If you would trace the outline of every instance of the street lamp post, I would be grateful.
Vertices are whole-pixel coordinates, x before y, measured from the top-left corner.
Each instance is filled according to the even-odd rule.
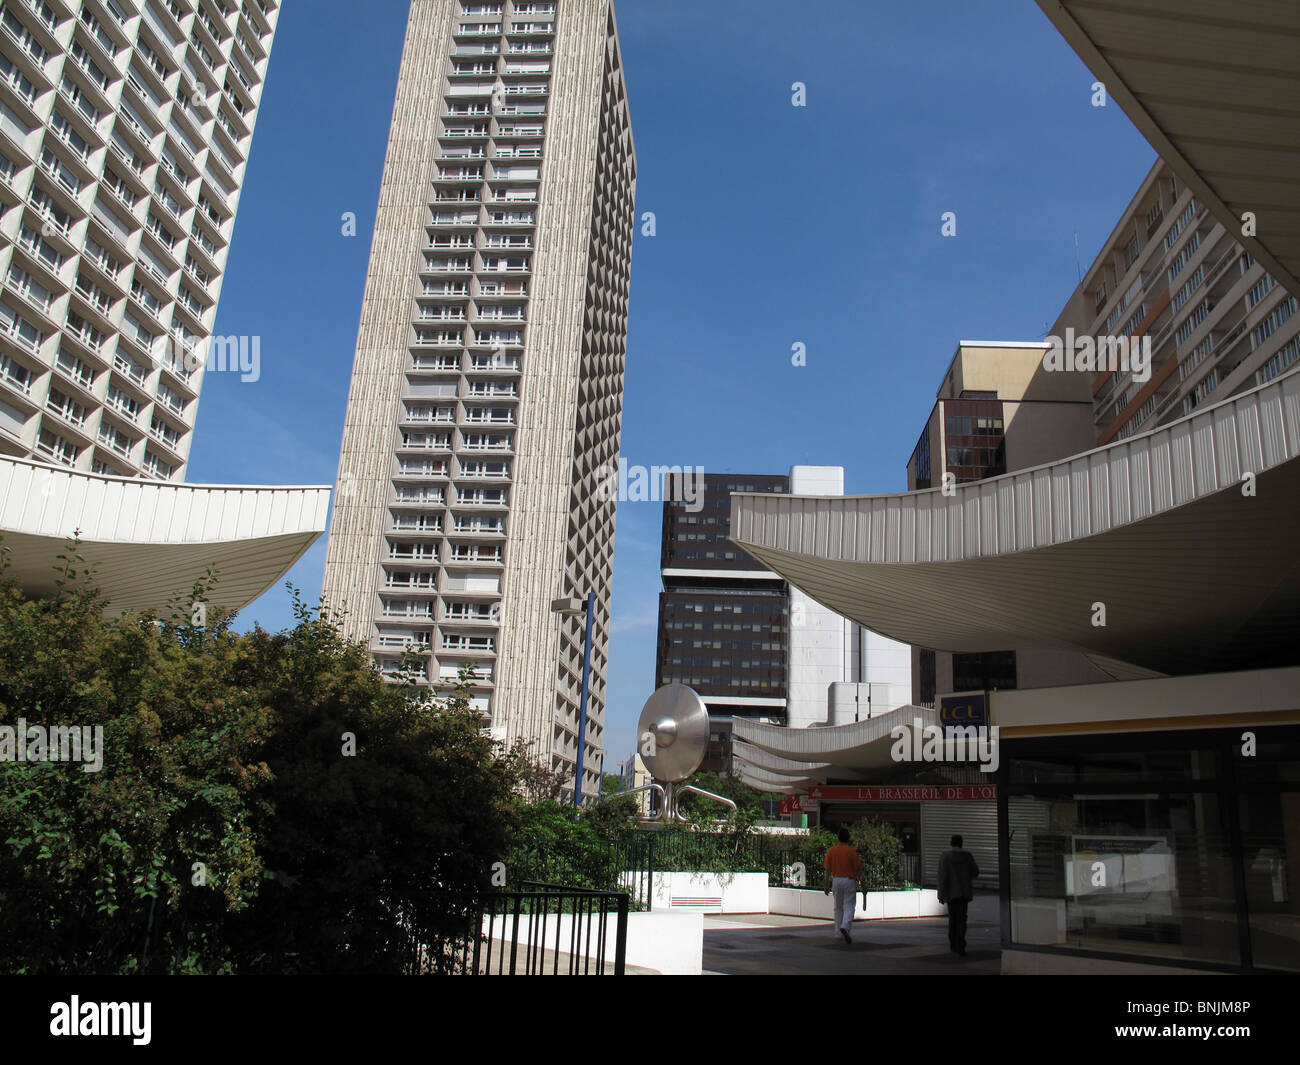
[[[587,593],[585,607],[586,621],[583,660],[583,673],[581,694],[576,772],[574,787],[574,804],[581,807],[582,797],[582,785],[586,724],[589,693],[590,662],[595,600],[595,591]],[[552,602],[552,610],[565,616],[576,616],[582,613],[581,600],[575,599],[559,599]]]

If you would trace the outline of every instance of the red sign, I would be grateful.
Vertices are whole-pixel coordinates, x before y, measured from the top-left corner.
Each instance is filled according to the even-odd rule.
[[[994,801],[997,797],[997,787],[993,784],[981,785],[913,785],[885,786],[815,786],[808,789],[807,798],[814,801],[835,802],[964,801]]]

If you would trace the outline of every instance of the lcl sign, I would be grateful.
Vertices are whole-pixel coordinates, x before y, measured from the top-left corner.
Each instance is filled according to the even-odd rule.
[[[938,715],[940,724],[944,729],[960,727],[983,727],[988,725],[987,695],[983,693],[944,696],[939,699]]]

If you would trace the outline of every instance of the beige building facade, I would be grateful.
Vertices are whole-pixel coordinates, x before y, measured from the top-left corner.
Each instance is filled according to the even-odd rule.
[[[383,672],[400,677],[404,649],[428,653],[416,682],[447,689],[467,665],[473,672],[473,702],[500,740],[530,742],[535,759],[563,772],[577,768],[585,618],[552,613],[552,601],[596,595],[582,792],[596,794],[601,765],[616,500],[598,491],[619,450],[636,168],[616,26],[609,0],[473,3],[456,0],[413,0],[398,83],[341,449],[339,483],[325,567],[324,595],[347,613],[348,633],[369,642]]]
[[[1157,159],[1053,327],[1053,336],[1123,337],[1149,344],[1151,363],[1145,372],[1108,367],[1089,374],[1096,446],[1127,438],[1186,416],[1211,400],[1216,402],[1267,383],[1300,363],[1300,305],[1240,240],[1241,226],[1232,231],[1177,177],[1167,162]]]
[[[29,0],[0,4],[0,420],[0,455],[32,458],[83,473],[183,480],[202,383],[207,371],[238,372],[246,382],[260,375],[260,337],[212,337],[220,290],[279,12],[276,0]]]

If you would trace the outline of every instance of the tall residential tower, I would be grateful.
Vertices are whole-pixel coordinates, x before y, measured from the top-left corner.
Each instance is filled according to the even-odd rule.
[[[465,663],[475,670],[474,702],[501,739],[531,741],[536,759],[570,775],[576,765],[585,626],[583,618],[551,613],[554,599],[596,597],[583,792],[595,794],[601,762],[615,503],[599,490],[619,451],[636,170],[614,13],[609,0],[468,3],[461,0],[412,0],[385,164],[342,442],[339,484],[326,561],[324,595],[347,613],[348,634],[368,640],[384,672],[398,674],[404,647],[430,652],[422,683],[448,687]]]
[[[81,472],[180,480],[187,462],[205,360],[229,358],[229,346],[203,354],[210,336],[280,5],[274,0],[3,0],[0,9],[0,454],[62,464]]]

